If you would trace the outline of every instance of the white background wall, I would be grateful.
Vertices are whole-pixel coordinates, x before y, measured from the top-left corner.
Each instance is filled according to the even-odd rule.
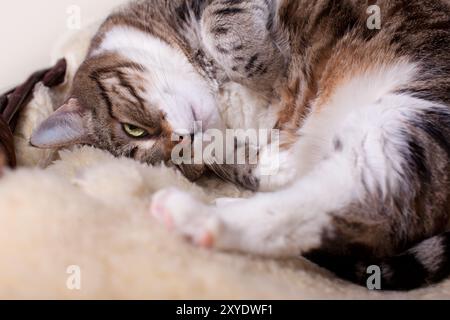
[[[113,7],[127,0],[16,0],[12,1],[0,0],[0,92],[22,81],[33,72],[50,64],[50,53],[55,42],[63,35],[68,32],[68,21],[69,15],[66,10],[72,5],[79,6],[81,14],[81,26],[85,25],[97,20],[104,18]]]

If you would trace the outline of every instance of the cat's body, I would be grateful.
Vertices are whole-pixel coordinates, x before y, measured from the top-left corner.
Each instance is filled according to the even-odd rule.
[[[147,0],[133,4],[112,15],[103,25],[94,40],[88,57],[75,78],[73,93],[68,103],[39,129],[32,140],[33,144],[43,147],[62,146],[74,143],[86,143],[151,163],[171,160],[171,151],[177,143],[169,139],[173,133],[195,135],[193,123],[201,120],[205,129],[226,127],[218,109],[217,100],[224,88],[238,83],[241,90],[254,97],[255,105],[249,106],[252,121],[245,120],[245,115],[230,115],[238,129],[277,129],[281,131],[280,153],[275,160],[266,146],[258,146],[260,163],[279,161],[279,170],[271,175],[262,175],[261,165],[219,165],[212,163],[180,167],[188,176],[197,177],[208,168],[224,178],[250,189],[270,192],[215,207],[204,205],[178,190],[165,190],[154,196],[151,211],[182,234],[203,245],[278,257],[303,255],[349,280],[365,284],[369,264],[381,266],[384,289],[407,289],[438,281],[450,274],[450,236],[447,232],[450,218],[450,4],[445,0],[422,1],[304,0]],[[381,31],[367,28],[368,7],[375,4],[381,9]]]

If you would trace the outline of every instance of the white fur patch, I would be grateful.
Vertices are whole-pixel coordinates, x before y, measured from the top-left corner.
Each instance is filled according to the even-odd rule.
[[[110,30],[105,36],[102,43],[93,55],[102,54],[106,52],[115,52],[145,67],[147,71],[145,75],[147,92],[145,97],[149,103],[159,108],[167,115],[167,119],[174,130],[182,132],[187,131],[193,133],[193,125],[195,121],[202,121],[204,129],[214,127],[219,120],[215,99],[208,84],[199,74],[181,50],[171,46],[165,42],[151,35],[130,27],[117,26]]]
[[[353,149],[359,161],[357,165],[373,169],[371,177],[378,180],[368,184],[381,183],[385,192],[388,187],[387,183],[394,187],[402,168],[403,160],[398,152],[404,143],[404,137],[400,129],[404,127],[404,121],[411,118],[417,111],[431,106],[431,103],[404,95],[394,95],[393,92],[411,80],[417,70],[416,65],[405,62],[401,62],[395,65],[380,67],[375,70],[369,71],[352,79],[337,89],[328,102],[320,107],[320,111],[313,112],[299,132],[301,138],[295,147],[298,160],[297,174],[301,176],[306,173],[325,157],[334,151],[334,143],[339,140],[343,147]],[[392,160],[387,162],[385,157],[386,147]],[[380,181],[386,177],[388,181]]]

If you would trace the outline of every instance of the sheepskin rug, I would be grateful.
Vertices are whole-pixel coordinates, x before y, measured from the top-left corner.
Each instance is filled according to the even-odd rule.
[[[202,181],[194,185],[172,169],[162,167],[154,168],[126,159],[117,159],[106,153],[92,148],[85,147],[56,151],[35,150],[27,145],[32,130],[47,117],[63,98],[70,86],[71,78],[83,57],[95,26],[70,36],[61,42],[54,54],[55,60],[65,55],[69,68],[66,83],[56,90],[50,91],[41,85],[36,87],[33,98],[22,117],[16,139],[20,168],[6,173],[0,181],[0,298],[8,299],[242,299],[351,299],[450,298],[450,281],[428,288],[408,293],[391,293],[373,292],[344,282],[303,260],[277,261],[236,254],[212,252],[193,247],[175,235],[168,232],[152,219],[148,210],[152,194],[164,187],[177,186],[209,201],[218,197],[247,197],[234,187],[215,180]],[[70,286],[73,268],[79,272],[80,287]]]

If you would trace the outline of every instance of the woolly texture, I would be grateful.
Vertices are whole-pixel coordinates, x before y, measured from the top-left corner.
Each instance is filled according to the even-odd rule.
[[[282,299],[342,298],[346,299],[383,298],[450,298],[450,281],[428,288],[408,293],[387,293],[373,292],[341,281],[303,260],[279,261],[263,259],[241,255],[211,252],[193,247],[178,237],[168,232],[153,220],[148,211],[152,194],[161,188],[176,186],[207,200],[219,197],[241,197],[249,194],[242,194],[234,187],[216,180],[202,181],[199,186],[192,184],[178,173],[168,168],[154,168],[126,159],[116,159],[104,152],[86,147],[58,152],[32,149],[27,143],[32,130],[58,106],[70,86],[70,79],[84,55],[95,26],[70,37],[62,42],[55,54],[55,60],[63,56],[67,57],[69,73],[64,86],[52,91],[37,85],[34,96],[22,117],[16,136],[18,159],[21,169],[6,173],[0,184],[0,298],[77,299],[107,298],[124,299]],[[71,265],[79,266],[81,271],[81,290],[69,290],[66,284],[70,275],[66,272]]]

